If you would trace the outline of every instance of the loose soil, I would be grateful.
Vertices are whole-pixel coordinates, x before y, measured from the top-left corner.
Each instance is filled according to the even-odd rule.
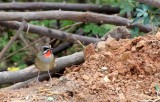
[[[142,37],[138,37],[133,39],[125,39],[117,41],[111,37],[106,41],[102,41],[97,44],[97,48],[95,49],[92,44],[88,45],[84,50],[85,58],[85,62],[80,65],[71,67],[66,69],[63,76],[59,78],[52,78],[52,82],[48,81],[40,82],[38,84],[34,83],[29,84],[27,88],[23,88],[14,90],[5,90],[0,93],[0,102],[4,101],[5,102],[50,102],[48,101],[57,102],[153,102],[151,101],[159,102],[160,100],[160,68],[160,32],[155,35],[147,35]]]

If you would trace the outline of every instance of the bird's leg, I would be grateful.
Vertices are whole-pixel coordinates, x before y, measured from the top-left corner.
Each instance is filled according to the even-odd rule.
[[[52,79],[49,71],[48,69],[48,74],[50,78],[51,86],[52,84]]]
[[[40,71],[38,71],[38,74],[36,82],[37,84],[39,81],[39,77]]]

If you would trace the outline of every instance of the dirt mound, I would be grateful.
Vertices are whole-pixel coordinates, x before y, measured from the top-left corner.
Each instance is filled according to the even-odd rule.
[[[117,41],[113,38],[109,38],[107,41],[99,42],[94,52],[92,45],[88,46],[85,51],[86,61],[80,66],[72,68],[69,68],[66,75],[67,76],[76,82],[79,86],[79,92],[85,96],[85,100],[89,102],[99,102],[99,101],[103,102],[108,100],[113,101],[137,101],[154,98],[151,96],[156,96],[156,91],[155,87],[160,85],[159,81],[160,75],[159,76],[160,68],[160,35],[158,34],[155,36],[149,35],[144,37],[140,37],[133,39],[128,39]]]
[[[3,95],[7,97],[7,100],[13,101],[17,100],[24,101],[34,101],[43,102],[48,100],[48,98],[53,97],[52,101],[57,102],[61,102],[62,100],[65,102],[73,101],[74,102],[110,102],[120,101],[122,102],[129,101],[133,102],[140,101],[159,100],[158,95],[159,97],[160,75],[160,34],[158,33],[155,35],[148,35],[143,37],[139,37],[134,39],[126,39],[117,41],[111,37],[106,41],[99,42],[95,50],[92,44],[91,44],[85,48],[84,52],[85,54],[85,62],[78,66],[73,66],[70,68],[66,68],[65,75],[58,79],[54,79],[52,87],[48,87],[45,81],[44,83],[38,85],[32,84],[27,88],[16,90],[12,90],[6,91]]]

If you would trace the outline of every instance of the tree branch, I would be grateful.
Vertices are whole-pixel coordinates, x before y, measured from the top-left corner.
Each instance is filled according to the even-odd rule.
[[[36,66],[30,66],[30,67],[23,69],[19,71],[13,72],[3,71],[5,72],[0,72],[0,84],[11,83],[15,83],[27,80],[37,76],[38,72],[38,70],[34,67]],[[57,65],[51,72],[55,73],[55,72],[59,71],[64,70],[65,67],[68,67],[72,65],[82,63],[84,61],[84,57],[83,52],[78,52],[80,53],[74,53],[74,54],[62,57],[56,59],[56,65]],[[46,72],[42,72],[41,74],[48,73]]]
[[[13,90],[27,87],[29,83],[34,81],[38,78],[36,77],[33,78],[22,82],[19,82],[8,87],[0,89],[0,91],[3,90]],[[39,76],[39,81],[42,81],[46,79],[47,77],[48,79],[48,73],[44,74]]]
[[[37,76],[38,70],[34,67],[36,66],[31,66],[29,67],[24,69],[16,72],[0,72],[0,84],[9,83],[19,82],[24,81],[26,80],[34,77]],[[82,63],[84,60],[84,56],[83,52],[77,52],[79,53],[74,53],[74,54],[62,57],[56,59],[55,64],[56,62],[56,67],[50,71],[50,72],[54,73],[59,71],[64,70],[65,67],[69,67],[69,66]],[[119,28],[115,28],[115,30],[117,29]],[[120,36],[118,37],[122,37],[124,36]],[[107,33],[105,36],[108,35]],[[45,72],[43,73],[48,73],[46,72]],[[113,30],[112,32],[114,32]]]
[[[120,9],[119,7],[112,7],[108,5],[102,6],[95,5],[91,4],[78,4],[64,3],[60,3],[44,2],[24,2],[26,3],[20,2],[17,2],[13,3],[0,3],[0,10],[57,10],[61,9],[62,10],[77,11],[87,11],[98,12],[102,13],[111,14],[119,13]]]
[[[93,42],[100,41],[100,39],[88,37],[77,35],[69,33],[68,33],[61,31],[57,30],[44,27],[32,25],[30,24],[29,23],[27,27],[27,24],[24,29],[25,32],[28,26],[29,26],[30,29],[29,30],[30,33],[35,33],[43,36],[47,36],[58,39],[63,40],[67,40],[65,41],[77,43],[76,39],[80,41],[84,44],[95,43]],[[5,22],[0,22],[0,25],[4,26],[8,28],[14,29],[18,29],[21,24],[20,22],[12,21],[3,21]]]
[[[118,16],[111,15],[97,14],[99,13],[83,12],[68,11],[64,11],[58,10],[56,11],[47,11],[31,12],[1,12],[0,19],[0,21],[7,21],[16,20],[18,21],[22,19],[23,18],[28,21],[33,20],[37,20],[52,19],[69,20],[71,20],[81,22],[88,22],[104,24],[105,23],[117,25],[121,25],[126,26],[129,28],[139,27],[141,31],[148,32],[152,30],[152,28],[150,27],[139,24],[132,24],[132,20],[129,20],[125,18]]]
[[[141,3],[147,4],[154,7],[160,8],[160,1],[158,0],[136,0]]]
[[[73,43],[65,42],[61,44],[54,48],[53,49],[53,54],[55,54],[59,53],[64,50],[65,50],[73,45]],[[80,29],[75,32],[79,35],[84,35],[84,33],[82,29]]]

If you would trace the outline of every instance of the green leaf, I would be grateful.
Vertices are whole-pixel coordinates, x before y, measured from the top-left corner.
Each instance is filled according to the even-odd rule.
[[[135,32],[138,33],[139,33],[139,30],[141,30],[137,27],[135,27]]]
[[[148,16],[144,18],[143,24],[146,25],[150,23],[150,17]]]
[[[145,17],[149,16],[148,15],[148,13],[146,12],[142,15]]]
[[[139,36],[139,29],[140,28],[136,27],[135,28],[131,30],[131,35],[133,38]]]
[[[145,12],[141,9],[137,8],[136,10],[140,12]]]
[[[63,21],[62,22],[62,27],[63,27],[74,24],[74,21],[69,20],[65,20]]]
[[[152,20],[152,21],[154,25],[155,26],[159,26],[160,22],[160,19],[158,15],[156,16],[154,16]]]
[[[142,19],[141,17],[136,17],[133,21],[133,23],[134,23],[138,22],[141,18]]]
[[[138,12],[137,17],[139,17],[143,15],[145,13],[141,12]]]
[[[90,36],[97,35],[101,37],[102,36],[107,32],[115,27],[116,26],[108,24],[104,24],[100,26],[99,26],[93,23],[88,23],[90,24],[86,24],[83,28],[84,31],[91,34],[87,35]]]
[[[93,25],[92,32],[94,34],[98,34],[100,30],[98,26],[97,25]]]
[[[156,9],[151,12],[154,14],[159,14],[160,12],[160,8]]]
[[[25,69],[23,68],[27,67],[27,65],[22,63],[18,66],[20,69]]]
[[[159,85],[157,83],[155,86],[156,91],[159,91]]]
[[[90,24],[86,25],[84,27],[84,32],[88,33],[91,32],[92,28],[92,25]]]
[[[143,11],[147,11],[148,10],[148,6],[144,4],[142,6]]]

